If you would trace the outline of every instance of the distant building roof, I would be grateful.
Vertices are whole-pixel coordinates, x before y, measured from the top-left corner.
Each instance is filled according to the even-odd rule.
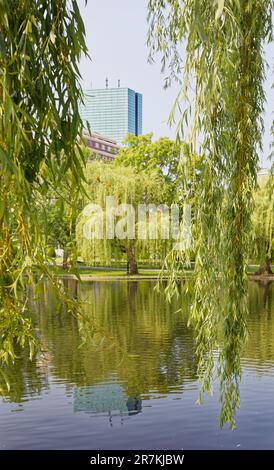
[[[86,131],[84,131],[83,135],[87,142],[87,145],[91,151],[94,159],[108,161],[113,161],[118,152],[120,147],[115,140],[109,138],[104,136],[97,133],[92,133],[90,134]]]

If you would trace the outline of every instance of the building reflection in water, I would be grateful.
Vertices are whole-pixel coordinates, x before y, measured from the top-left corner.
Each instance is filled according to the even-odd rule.
[[[113,418],[117,416],[121,417],[121,424],[123,416],[128,415],[134,415],[140,413],[142,410],[142,400],[137,397],[128,397],[125,392],[123,387],[119,384],[115,383],[103,384],[105,385],[78,387],[74,389],[74,412],[80,412],[91,413],[98,416],[102,416],[102,414],[108,417],[111,426],[113,423]]]

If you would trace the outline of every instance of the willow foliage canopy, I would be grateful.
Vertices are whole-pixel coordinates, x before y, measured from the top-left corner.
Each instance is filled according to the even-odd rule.
[[[197,335],[198,371],[202,381],[202,391],[210,389],[215,362],[214,353],[219,350],[217,372],[220,378],[222,407],[221,422],[232,422],[239,402],[238,384],[241,372],[239,354],[246,335],[246,313],[247,261],[250,250],[253,195],[257,182],[258,156],[263,130],[262,114],[265,103],[263,84],[266,66],[263,50],[264,43],[272,41],[273,29],[272,18],[273,0],[149,0],[149,42],[152,56],[158,52],[162,54],[163,67],[169,68],[169,78],[182,81],[182,88],[175,105],[182,109],[186,103],[178,128],[183,140],[189,140],[189,155],[199,155],[198,161],[203,160],[203,172],[195,183],[194,234],[196,259],[194,276],[195,298],[191,316]],[[46,271],[46,253],[36,209],[40,194],[47,191],[47,186],[69,176],[70,184],[76,186],[82,173],[81,150],[76,141],[82,127],[77,104],[81,99],[78,64],[81,54],[86,52],[83,23],[75,0],[0,0],[0,317],[0,361],[15,357],[14,339],[23,346],[28,342],[32,351],[33,340],[30,322],[23,313],[27,310],[28,286],[36,283],[41,271]],[[186,203],[189,196],[193,199],[193,191],[185,190]],[[189,178],[184,182],[189,189]],[[186,173],[196,175],[195,171]]]
[[[77,138],[81,129],[81,123],[78,107],[81,96],[78,65],[81,54],[87,54],[84,27],[78,8],[76,0],[0,0],[0,283],[0,360],[7,361],[15,356],[14,345],[17,341],[22,346],[28,343],[32,352],[34,342],[30,323],[23,313],[27,310],[28,288],[37,282],[41,269],[46,270],[46,253],[36,209],[40,194],[47,191],[47,187],[70,174],[70,181],[79,182],[82,173],[81,158],[81,150],[77,143]]]
[[[256,191],[254,196],[255,206],[252,219],[254,243],[252,256],[255,254],[260,266],[257,274],[262,275],[272,275],[273,273],[271,269],[271,263],[274,257],[274,202],[273,179],[273,175],[271,174],[263,178],[259,183],[258,189]]]
[[[176,200],[178,184],[181,182],[178,167],[180,156],[180,149],[181,145],[165,137],[162,137],[154,142],[152,139],[154,134],[150,134],[137,136],[130,134],[127,135],[115,159],[114,163],[128,166],[132,166],[138,170],[157,171],[164,179],[169,188],[169,198],[162,201],[171,204]]]
[[[129,274],[138,274],[138,266],[137,262],[141,259],[162,263],[171,245],[170,239],[161,239],[160,234],[162,213],[158,210],[169,194],[169,188],[164,179],[155,169],[136,169],[131,166],[122,165],[117,162],[110,164],[95,161],[87,164],[85,173],[86,177],[85,190],[88,197],[85,202],[86,206],[77,219],[76,235],[79,254],[87,264],[102,263],[108,265],[123,260],[128,262]],[[157,232],[155,238],[150,238],[148,232],[142,239],[138,235],[138,231],[145,228],[149,231],[149,210],[145,215],[145,221],[139,219],[138,209],[141,205],[151,209],[155,206],[156,221],[152,219],[152,223],[157,222],[153,226]],[[114,227],[110,231],[111,236],[107,236],[106,228],[112,218]],[[110,196],[113,207],[109,208],[106,201]]]
[[[202,390],[210,390],[216,362],[221,386],[221,400],[222,404],[221,423],[228,421],[233,424],[235,412],[239,404],[238,384],[241,372],[239,354],[246,335],[246,314],[247,264],[251,238],[251,221],[253,206],[253,193],[257,183],[258,157],[263,131],[262,115],[265,103],[263,83],[265,77],[266,63],[263,52],[264,44],[273,40],[273,26],[272,21],[273,1],[240,0],[149,0],[149,29],[148,40],[152,56],[161,53],[163,67],[169,71],[168,81],[176,79],[182,84],[180,93],[175,104],[182,113],[178,129],[179,135],[190,143],[192,152],[200,154],[205,164],[197,190],[194,224],[196,260],[194,278],[195,298],[191,319],[196,327],[200,377],[202,381]],[[217,361],[213,360],[215,350],[219,352]],[[223,340],[220,348],[218,332]]]

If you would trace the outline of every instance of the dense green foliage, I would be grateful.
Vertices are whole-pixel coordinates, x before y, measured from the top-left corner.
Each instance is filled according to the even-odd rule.
[[[78,65],[81,54],[87,54],[84,36],[84,26],[78,8],[76,0],[45,0],[37,2],[30,0],[0,0],[0,283],[0,361],[15,358],[14,345],[16,341],[23,347],[28,341],[32,353],[34,341],[30,322],[25,316],[28,306],[28,295],[30,283],[35,285],[38,279],[34,272],[47,272],[46,264],[47,254],[45,239],[38,215],[37,206],[42,195],[46,193],[50,184],[55,185],[62,179],[63,184],[69,171],[71,177],[67,187],[78,185],[82,172],[81,153],[77,140],[81,126],[81,122],[78,107],[81,98],[80,77]]]
[[[85,188],[87,196],[85,203],[98,204],[102,211],[102,239],[87,239],[84,235],[84,228],[90,220],[95,220],[90,229],[93,233],[95,227],[101,223],[99,219],[94,219],[93,206],[88,206],[79,217],[77,227],[77,240],[79,253],[85,262],[93,264],[99,262],[109,264],[126,258],[129,264],[130,275],[138,273],[137,258],[150,259],[151,263],[156,259],[159,264],[164,258],[169,246],[169,240],[162,240],[158,239],[152,240],[146,239],[142,240],[138,239],[138,204],[153,204],[157,206],[166,200],[168,188],[163,178],[154,170],[137,170],[130,166],[94,162],[87,164],[85,172],[87,182]],[[124,230],[126,235],[124,239],[117,237],[115,233],[113,239],[108,239],[106,233],[106,200],[109,196],[113,198],[115,211],[119,204],[130,204],[135,213],[134,223],[131,231],[125,220]],[[115,224],[124,224],[123,219],[127,218],[128,211],[124,211],[120,216],[115,216]]]
[[[84,157],[79,138],[82,128],[78,107],[82,97],[78,64],[81,54],[87,53],[84,37],[84,28],[76,0],[44,0],[37,2],[30,0],[0,0],[0,361],[7,361],[16,357],[16,344],[28,346],[32,357],[34,340],[30,321],[27,317],[29,286],[36,286],[41,276],[45,274],[58,286],[47,266],[50,256],[49,246],[62,245],[69,249],[71,260],[76,257],[75,238],[76,217],[83,204],[98,203],[104,206],[106,195],[113,195],[116,203],[156,203],[179,201],[180,205],[192,204],[194,246],[188,251],[170,252],[165,266],[170,265],[171,275],[167,293],[171,296],[178,287],[178,264],[182,269],[195,253],[196,260],[192,286],[195,294],[190,320],[196,332],[198,371],[202,384],[201,391],[210,391],[212,378],[217,374],[220,380],[222,409],[221,421],[233,424],[236,410],[239,405],[240,353],[247,334],[246,325],[247,306],[246,293],[247,277],[246,270],[255,237],[259,259],[270,257],[273,249],[273,183],[257,190],[258,151],[261,145],[263,126],[262,116],[265,103],[263,85],[266,65],[263,53],[264,43],[272,41],[273,26],[272,21],[273,1],[241,0],[148,0],[150,54],[162,53],[163,67],[170,67],[168,80],[177,79],[183,82],[174,109],[182,110],[177,144],[165,138],[152,143],[152,136],[128,137],[113,166],[92,163],[87,166],[84,200],[78,205],[84,170]],[[78,222],[77,241],[84,258],[91,263],[99,257],[107,261],[127,255],[133,271],[137,270],[136,261],[137,253],[162,259],[169,247],[168,241],[106,240],[82,240],[82,229],[87,220],[82,213]],[[69,309],[73,310],[77,305],[68,300]],[[59,293],[64,302],[65,293],[60,288]]]
[[[202,384],[201,391],[211,389],[211,380],[217,370],[220,379],[222,408],[221,423],[227,422],[233,423],[236,410],[239,405],[239,381],[241,370],[239,354],[246,337],[246,317],[247,313],[246,294],[247,277],[246,272],[252,234],[251,221],[253,206],[253,195],[258,167],[258,151],[260,147],[263,129],[262,115],[265,99],[263,87],[266,66],[263,51],[263,43],[272,41],[272,21],[273,1],[239,0],[198,1],[192,0],[149,0],[149,41],[152,56],[159,52],[162,56],[163,67],[169,67],[170,79],[176,78],[184,82],[176,103],[182,116],[179,128],[185,141],[187,135],[192,152],[200,154],[205,163],[196,192],[197,209],[194,224],[196,261],[194,279],[195,299],[190,320],[196,328],[197,339],[198,369]],[[214,350],[219,351],[217,365],[214,359]],[[221,330],[223,339],[220,344],[217,333]]]
[[[259,182],[259,186],[255,193],[254,200],[255,198],[255,207],[253,215],[252,225],[254,234],[254,250],[250,255],[259,262],[260,266],[258,274],[271,274],[271,262],[273,262],[274,254],[274,202],[273,179],[273,174],[269,177],[265,177],[262,181]]]
[[[170,204],[176,201],[178,193],[178,186],[180,185],[181,179],[178,169],[181,151],[181,145],[167,138],[163,137],[156,141],[152,140],[153,134],[151,134],[136,136],[129,134],[126,138],[123,146],[120,150],[115,160],[115,164],[134,167],[138,170],[153,171],[162,176],[168,186],[168,192],[165,203],[166,202]]]

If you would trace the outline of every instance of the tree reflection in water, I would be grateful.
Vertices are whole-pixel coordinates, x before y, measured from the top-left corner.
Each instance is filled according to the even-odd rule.
[[[6,367],[3,371],[10,384],[10,390],[5,389],[5,380],[1,374],[3,392],[6,399],[19,403],[41,393],[49,388],[49,377],[54,381],[65,384],[68,393],[73,394],[74,400],[74,411],[81,411],[93,413],[104,413],[109,416],[139,413],[142,409],[142,402],[148,398],[159,398],[171,393],[180,398],[185,388],[197,387],[197,366],[195,338],[193,330],[187,326],[191,301],[191,297],[183,296],[168,303],[163,295],[154,291],[154,283],[146,281],[130,282],[110,282],[78,283],[74,281],[66,281],[66,287],[73,293],[74,297],[87,302],[85,306],[86,314],[94,317],[99,324],[113,340],[94,338],[93,342],[80,346],[82,341],[78,321],[60,305],[53,291],[46,283],[40,286],[40,291],[34,300],[35,308],[33,319],[40,342],[41,349],[32,363],[28,359],[28,351],[18,351],[18,359],[13,366]],[[242,352],[242,365],[251,364],[262,374],[274,363],[274,346],[273,283],[263,284],[251,283],[249,291],[249,307],[250,317],[248,321],[249,339]]]

